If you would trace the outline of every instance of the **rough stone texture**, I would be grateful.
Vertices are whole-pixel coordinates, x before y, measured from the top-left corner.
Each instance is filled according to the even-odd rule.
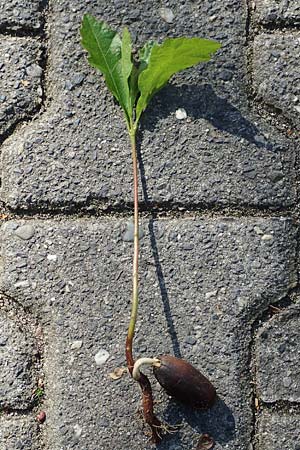
[[[6,416],[2,415],[0,418],[0,446],[1,450],[34,450],[38,449],[36,440],[37,436],[37,425],[33,418],[29,417],[17,417],[13,415]]]
[[[256,348],[257,382],[258,395],[264,402],[273,402],[281,400],[296,402],[300,402],[300,370],[299,366],[300,354],[300,308],[277,315],[260,329],[257,337]]]
[[[34,358],[34,348],[32,340],[24,332],[13,320],[1,315],[0,318],[0,328],[1,332],[0,341],[0,408],[6,407],[21,408],[26,408],[30,404],[34,387],[34,382],[32,369]]]
[[[267,104],[279,109],[298,126],[300,117],[300,80],[299,76],[300,42],[300,32],[284,34],[277,33],[273,34],[268,34],[264,33],[256,37],[254,41],[253,70],[253,80],[258,99],[262,99]]]
[[[5,28],[12,30],[27,29],[38,30],[41,26],[41,7],[44,0],[2,0],[0,7],[0,26],[2,29]]]
[[[259,21],[265,25],[283,24],[287,25],[291,25],[295,26],[300,24],[300,6],[298,1],[292,0],[256,0],[253,2],[255,5],[255,10]]]
[[[296,283],[295,264],[295,229],[289,219],[227,219],[164,220],[143,222],[144,236],[141,240],[141,301],[135,349],[138,355],[156,355],[170,353],[186,358],[203,371],[217,387],[219,400],[210,412],[193,413],[167,400],[155,384],[156,397],[164,401],[156,405],[161,417],[172,423],[184,422],[180,436],[171,436],[160,448],[194,450],[198,432],[211,432],[217,443],[215,449],[247,449],[251,441],[252,423],[250,374],[248,367],[251,323],[259,312],[286,294]],[[123,240],[127,221],[79,219],[75,220],[31,221],[34,231],[28,239],[20,238],[20,230],[27,222],[7,222],[2,229],[2,252],[3,262],[2,289],[37,315],[44,328],[45,342],[45,372],[47,400],[44,406],[46,410],[45,437],[47,450],[70,449],[100,450],[128,448],[141,450],[152,448],[141,429],[142,425],[136,413],[139,403],[139,392],[126,375],[115,382],[107,375],[116,367],[124,366],[124,343],[130,307],[132,244]],[[111,357],[100,367],[96,365],[95,355],[106,350]]]
[[[272,413],[264,412],[259,422],[258,435],[258,450],[300,450],[300,436],[299,432],[300,426],[300,415],[292,412],[290,414],[284,413]]]
[[[52,3],[51,23],[49,27],[49,56],[47,78],[47,95],[52,101],[47,110],[37,121],[20,129],[3,147],[4,172],[2,194],[4,200],[11,208],[94,206],[121,204],[132,201],[132,176],[129,143],[121,112],[104,85],[102,77],[88,66],[85,53],[79,44],[79,29],[83,14],[87,11],[107,21],[114,28],[121,29],[124,25],[128,26],[138,46],[148,39],[162,39],[167,36],[198,35],[222,41],[222,48],[210,63],[182,72],[154,99],[144,116],[140,135],[141,155],[141,171],[144,182],[143,198],[145,202],[183,204],[257,205],[282,207],[293,204],[295,197],[293,181],[293,144],[248,110],[247,103],[246,27],[247,19],[246,3],[239,0],[226,0],[222,2],[185,2],[169,1],[168,6],[174,13],[173,23],[168,23],[160,17],[161,1],[136,1],[128,3],[124,0],[89,2],[78,0],[58,1]],[[189,116],[183,120],[176,119],[175,111],[183,107]]]
[[[42,94],[41,81],[42,69],[39,65],[40,53],[40,45],[34,40],[29,38],[25,38],[2,36],[0,43],[0,142],[3,137],[13,126],[21,120],[28,117],[37,109],[41,102]]]

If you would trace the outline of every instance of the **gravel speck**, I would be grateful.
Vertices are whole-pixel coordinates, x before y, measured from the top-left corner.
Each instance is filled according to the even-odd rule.
[[[100,349],[96,354],[94,358],[97,366],[102,366],[108,359],[110,355],[109,354],[106,350],[102,349]]]
[[[168,23],[172,23],[174,19],[175,16],[172,10],[169,8],[162,7],[159,11],[160,16],[164,21]]]
[[[176,119],[181,120],[185,119],[187,118],[187,114],[184,108],[180,108],[178,109],[177,109],[175,113]]]
[[[34,234],[34,228],[30,225],[24,225],[19,227],[18,227],[15,233],[18,237],[24,240],[29,240]]]

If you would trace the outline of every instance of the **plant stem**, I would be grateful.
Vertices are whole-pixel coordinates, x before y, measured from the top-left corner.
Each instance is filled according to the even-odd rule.
[[[134,364],[133,349],[132,351],[138,307],[138,269],[139,247],[139,216],[138,193],[138,169],[136,143],[136,135],[137,125],[135,124],[128,127],[130,138],[132,152],[133,174],[134,202],[134,245],[133,268],[132,278],[133,283],[131,315],[126,340],[126,358],[128,369],[132,377]],[[142,402],[144,419],[151,429],[152,437],[152,441],[157,444],[161,441],[161,435],[159,432],[162,428],[161,423],[154,414],[153,409],[153,400],[151,384],[149,380],[144,374],[140,373],[139,379],[137,381],[142,389]]]
[[[136,139],[136,130],[134,126],[129,130],[132,153],[133,173],[134,204],[134,248],[132,281],[133,281],[131,316],[126,341],[126,357],[128,368],[131,374],[133,369],[134,363],[132,348],[138,309],[138,269],[139,247],[139,216],[138,193],[138,171],[137,162]]]

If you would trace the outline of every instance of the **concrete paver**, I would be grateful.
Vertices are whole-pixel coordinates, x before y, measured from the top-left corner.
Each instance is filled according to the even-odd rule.
[[[300,439],[299,435],[300,423],[300,415],[296,413],[274,413],[272,414],[265,412],[260,420],[258,450],[300,450]]]
[[[43,0],[10,0],[1,2],[0,11],[0,24],[1,28],[7,28],[13,31],[18,30],[35,30],[40,29],[42,21],[42,15],[41,11],[43,3]]]
[[[0,43],[0,56],[1,60],[0,67],[0,140],[3,140],[3,136],[15,125],[21,120],[28,118],[38,108],[41,103],[42,97],[41,77],[43,71],[39,64],[41,53],[40,44],[33,39],[6,36],[1,38]]]
[[[0,341],[0,365],[1,369],[0,376],[0,408],[6,407],[21,408],[26,408],[30,405],[35,385],[32,370],[32,366],[34,366],[34,346],[32,341],[14,321],[6,317],[0,316],[0,323],[1,334]]]
[[[274,317],[259,331],[256,344],[257,346],[256,356],[257,362],[257,386],[259,397],[265,402],[287,401],[296,402],[300,402],[300,371],[299,367],[300,349],[300,324],[299,309],[295,308]]]
[[[282,111],[284,115],[293,121],[296,126],[299,124],[300,112],[300,90],[298,62],[300,57],[300,48],[299,44],[300,36],[299,32],[281,34],[277,32],[273,34],[263,33],[257,36],[254,41],[253,69],[253,80],[258,99],[262,99],[265,103]]]
[[[252,423],[250,374],[248,368],[251,323],[261,309],[266,307],[269,302],[283,297],[296,281],[294,244],[295,230],[290,220],[284,219],[234,219],[203,220],[183,219],[143,222],[144,236],[141,241],[141,304],[137,330],[137,354],[148,356],[170,353],[181,355],[199,367],[215,384],[220,398],[215,407],[207,413],[194,413],[177,406],[159,391],[158,398],[164,401],[156,407],[165,420],[174,423],[183,422],[182,439],[171,436],[161,448],[168,449],[173,445],[186,449],[194,449],[196,433],[207,432],[212,434],[217,442],[216,449],[234,449],[247,448],[251,440]],[[30,221],[34,231],[28,239],[20,238],[20,229],[24,228],[25,221],[8,222],[2,227],[3,257],[2,289],[38,317],[43,329],[45,340],[44,366],[46,385],[46,401],[44,405],[47,415],[44,432],[49,450],[79,448],[104,450],[111,448],[147,449],[152,447],[135,421],[139,400],[139,392],[126,376],[117,381],[111,380],[108,375],[115,367],[124,366],[124,338],[129,317],[132,244],[123,240],[126,222],[116,220],[82,220]],[[101,368],[96,365],[95,356],[100,349],[109,352],[109,359]],[[16,267],[21,261],[22,269]]]
[[[261,22],[266,25],[281,23],[287,25],[291,25],[295,26],[300,24],[300,7],[299,3],[295,1],[285,0],[256,0],[253,2],[255,6],[255,11],[260,21]]]
[[[180,6],[175,0],[169,2],[169,8],[174,11],[173,23],[166,23],[160,16],[161,2],[136,1],[129,5],[124,1],[108,3],[103,1],[84,4],[79,0],[53,2],[51,16],[53,26],[49,27],[47,90],[51,104],[40,118],[15,134],[3,147],[3,175],[2,198],[10,208],[50,208],[95,205],[121,205],[132,200],[130,148],[120,110],[108,93],[102,78],[88,67],[85,53],[80,47],[79,30],[83,13],[89,11],[115,28],[127,25],[133,34],[135,42],[140,45],[149,39],[161,39],[167,36],[203,36],[221,40],[222,48],[209,64],[185,71],[174,78],[172,83],[154,99],[143,120],[140,138],[142,160],[141,167],[142,177],[148,187],[143,196],[145,202],[181,204],[257,205],[283,207],[292,205],[295,201],[293,165],[294,145],[247,108],[247,68],[245,51],[247,14],[246,5],[239,0],[220,2],[186,2]],[[182,121],[176,120],[175,111],[179,108],[185,108],[188,118]]]
[[[38,450],[37,441],[37,425],[33,419],[29,417],[16,417],[15,415],[11,415],[6,417],[0,417],[0,446],[1,450]]]

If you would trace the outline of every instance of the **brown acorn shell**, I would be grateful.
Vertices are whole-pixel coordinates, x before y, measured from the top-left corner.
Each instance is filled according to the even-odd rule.
[[[168,355],[158,357],[161,363],[159,367],[153,367],[154,374],[157,380],[170,396],[186,405],[196,409],[208,409],[213,405],[216,399],[216,390],[209,380],[194,367],[189,363],[181,359]]]

